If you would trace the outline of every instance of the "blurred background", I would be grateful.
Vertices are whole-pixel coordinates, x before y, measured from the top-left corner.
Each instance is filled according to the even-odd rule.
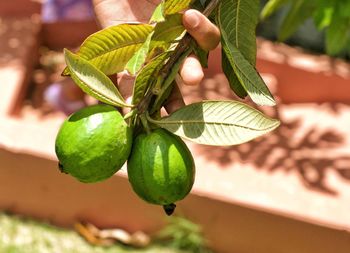
[[[282,121],[281,126],[272,133],[245,144],[231,147],[210,147],[188,143],[196,161],[197,173],[194,189],[186,199],[180,202],[174,218],[166,219],[161,208],[144,203],[135,196],[127,181],[125,168],[107,181],[90,185],[84,185],[59,172],[54,151],[54,143],[58,128],[67,115],[95,101],[83,94],[71,80],[60,76],[65,66],[62,50],[67,47],[75,51],[86,37],[99,29],[93,11],[91,2],[87,0],[2,0],[0,4],[0,252],[175,252],[280,253],[311,253],[350,252],[350,17],[350,1],[303,0],[289,1],[261,1],[262,19],[258,26],[258,49],[257,68],[278,101],[277,108],[258,107],[265,113]],[[236,99],[220,69],[220,47],[211,53],[205,79],[199,87],[180,87],[187,103],[208,99]]]

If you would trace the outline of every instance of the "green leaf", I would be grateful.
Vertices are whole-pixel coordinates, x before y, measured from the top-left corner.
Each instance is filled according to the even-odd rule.
[[[256,62],[256,27],[258,22],[259,8],[259,1],[257,0],[252,1],[234,0],[223,0],[219,6],[217,17],[217,22],[221,30],[223,43],[222,44],[223,53],[222,56],[222,68],[229,82],[231,88],[235,93],[235,94],[241,98],[245,98],[249,92],[247,93],[245,89],[247,85],[241,84],[240,80],[235,72],[235,67],[230,63],[229,58],[226,54],[230,55],[229,49],[226,44],[229,43],[233,44],[241,53],[251,66],[255,66]]]
[[[259,0],[222,0],[219,6],[217,17],[217,21],[220,27],[221,33],[226,34],[223,37],[224,40],[227,40],[240,50],[242,54],[248,61],[251,65],[255,66],[256,58],[256,27],[258,22],[259,10]]]
[[[193,1],[191,5],[190,6],[191,9],[195,9],[201,12],[204,10],[205,6],[205,0],[204,2],[202,1],[196,0],[198,1]]]
[[[161,2],[156,8],[153,13],[150,19],[149,23],[157,23],[165,21],[165,19],[163,13],[163,2]]]
[[[84,41],[79,50],[78,55],[82,58],[88,61],[107,75],[114,74],[123,71],[127,63],[134,54],[143,44],[147,39],[148,35],[152,32],[153,28],[151,25],[145,24],[123,24],[115,26],[109,27],[91,35]]]
[[[139,49],[128,62],[125,67],[125,68],[131,75],[135,75],[142,67],[147,57],[150,47],[150,43],[154,32],[151,32],[144,43]]]
[[[222,49],[222,68],[229,82],[231,88],[237,96],[243,99],[244,98],[248,95],[244,88],[240,82],[237,76],[234,72],[230,62],[227,57],[225,53],[223,47]],[[224,47],[224,45],[221,46]]]
[[[152,115],[155,111],[156,111],[160,109],[170,94],[170,91],[175,83],[174,81],[176,76],[177,75],[181,65],[187,56],[192,52],[192,48],[188,48],[177,60],[172,67],[170,71],[163,82],[160,87],[160,90],[156,99],[150,111]]]
[[[288,0],[269,0],[267,4],[265,5],[260,14],[260,18],[263,20],[267,19],[269,17],[283,6],[287,4],[290,1]]]
[[[200,144],[222,146],[235,145],[247,142],[271,131],[278,127],[280,123],[279,121],[268,117],[259,111],[245,104],[235,101],[204,101],[198,103],[192,104],[181,108],[170,115],[159,120],[155,120],[148,118],[149,121],[181,137]]]
[[[332,18],[335,8],[334,4],[328,0],[318,0],[318,6],[314,14],[314,17],[313,17],[316,27],[320,30],[321,30],[327,27],[331,24],[332,20]]]
[[[164,15],[168,15],[172,14],[177,13],[186,9],[189,8],[193,0],[164,0],[164,9],[163,11]]]
[[[158,56],[148,63],[140,72],[136,78],[134,86],[132,100],[132,104],[135,105],[139,103],[152,83],[152,82],[156,82],[158,79],[158,73],[161,68],[164,64],[164,61],[169,57],[170,53],[171,52],[166,52]]]
[[[349,39],[350,25],[350,18],[345,18],[338,16],[334,16],[332,20],[332,22],[326,31],[326,50],[328,54],[332,55],[336,55],[342,52],[346,47]]]
[[[64,51],[65,59],[73,80],[83,91],[102,102],[115,106],[126,107],[130,107],[130,105],[127,105],[118,90],[110,79],[102,72],[95,67],[90,63],[84,59],[66,49]]]
[[[200,62],[202,67],[204,68],[208,68],[208,62],[209,52],[205,50],[204,50],[197,45],[196,43],[193,47],[194,54],[196,55]]]
[[[350,18],[350,2],[348,1],[338,1],[336,2],[337,4],[337,14],[338,12],[340,16],[346,18]]]
[[[278,34],[278,40],[283,41],[284,41],[289,38],[306,19],[313,15],[317,5],[315,4],[315,0],[294,0],[296,1],[292,1],[292,5],[290,10],[289,10],[287,15],[283,21]]]
[[[157,23],[157,24],[154,29],[154,34],[152,38],[152,48],[162,46],[167,50],[170,45],[183,37],[185,33],[185,29],[182,23],[182,14],[174,14],[166,17],[165,22]]]
[[[155,113],[160,112],[160,109],[165,105],[167,100],[171,94],[174,88],[177,84],[175,80],[173,80],[170,84],[163,89],[159,96],[156,97],[156,100],[151,108],[150,113],[152,115]]]
[[[179,40],[185,35],[185,29],[182,23],[182,14],[174,14],[165,17],[165,21],[156,24],[153,35],[151,41],[149,53],[147,57],[149,59],[155,58],[154,56],[166,51],[171,50],[177,46]]]
[[[232,67],[240,82],[253,101],[257,104],[262,105],[274,106],[276,103],[273,97],[268,88],[259,74],[256,70],[245,58],[240,52],[232,43],[228,42],[228,43],[224,42],[229,40],[225,39],[223,42],[223,48],[228,59]]]

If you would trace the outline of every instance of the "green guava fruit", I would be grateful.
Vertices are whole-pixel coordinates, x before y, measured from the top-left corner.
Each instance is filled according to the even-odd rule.
[[[195,171],[195,165],[191,153],[184,142],[178,137],[162,129],[157,129],[149,134],[140,134],[135,138],[131,153],[127,163],[128,177],[132,187],[138,196],[147,202],[158,205],[162,205],[169,216],[174,210],[175,206],[173,203],[184,198],[190,191],[194,183]]]
[[[95,105],[81,109],[73,114],[65,120],[60,129],[56,138],[55,148],[56,154],[59,160],[59,166],[61,171],[71,175],[80,181],[86,183],[98,182],[107,179],[117,172],[123,165],[126,161],[130,153],[132,144],[132,132],[120,113],[114,107],[107,105]]]

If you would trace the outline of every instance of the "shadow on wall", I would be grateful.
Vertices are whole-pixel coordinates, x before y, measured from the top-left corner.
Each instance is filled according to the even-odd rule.
[[[321,104],[313,102],[315,97],[322,95],[329,101],[334,98],[334,94],[327,93],[326,89],[331,89],[331,85],[323,85],[324,92],[315,91],[304,96],[311,96],[309,104],[294,104],[296,108],[302,107],[293,118],[287,117],[290,113],[283,111],[293,106],[293,104],[285,105],[278,101],[278,106],[273,108],[257,107],[271,117],[281,119],[281,126],[271,133],[245,144],[226,147],[213,147],[201,145],[196,145],[196,151],[206,159],[219,164],[223,168],[229,168],[233,165],[242,163],[253,164],[255,168],[270,172],[280,171],[291,172],[296,172],[305,186],[309,189],[332,195],[337,195],[337,190],[329,184],[328,172],[333,171],[350,184],[350,155],[347,147],[349,142],[348,137],[349,133],[348,120],[343,115],[346,110],[346,115],[350,112],[348,103],[325,102]],[[183,95],[187,104],[208,99],[238,99],[230,89],[227,80],[223,74],[217,74],[209,69],[206,73],[207,79],[203,81],[199,87],[180,86]],[[266,72],[263,76],[271,91],[278,100],[280,91],[278,86],[283,85],[280,80],[282,74]],[[212,57],[209,66],[219,69],[220,62],[212,60],[218,58]],[[300,81],[305,85],[315,85],[319,79],[311,79],[315,83],[305,83],[301,77]],[[338,123],[338,117],[344,120]],[[311,110],[304,113],[304,108]],[[249,99],[244,101],[250,104]]]
[[[208,159],[220,163],[223,167],[237,163],[253,163],[256,168],[272,172],[279,170],[283,170],[286,172],[296,171],[305,186],[311,190],[316,190],[327,194],[336,195],[337,191],[327,185],[326,174],[328,170],[333,170],[350,183],[350,156],[343,155],[339,157],[331,151],[341,147],[345,144],[345,136],[335,129],[319,129],[314,127],[302,133],[300,138],[300,129],[302,126],[302,117],[288,122],[282,122],[281,126],[273,132],[267,135],[247,143],[241,145],[228,147],[218,147],[198,146],[199,153]],[[271,117],[282,119],[278,107]],[[336,114],[337,104],[328,104],[327,106]]]

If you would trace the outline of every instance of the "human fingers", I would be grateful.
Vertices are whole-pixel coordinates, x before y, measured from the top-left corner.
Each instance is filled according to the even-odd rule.
[[[181,67],[179,72],[181,77],[184,84],[192,86],[200,83],[204,77],[204,75],[202,67],[198,59],[195,55],[189,55],[184,61]]]
[[[192,9],[186,11],[183,16],[183,23],[186,29],[189,33],[197,42],[200,47],[205,50],[211,50],[216,48],[220,41],[220,32],[218,28],[212,23],[203,14],[198,11]],[[180,74],[184,83],[188,85],[196,85],[200,83],[203,79],[204,75],[201,65],[197,57],[191,55],[186,59],[182,65],[180,70]]]
[[[218,45],[220,41],[220,31],[210,20],[197,10],[191,9],[185,12],[183,16],[183,24],[188,32],[197,42],[200,47],[205,50],[211,50],[215,49]]]

